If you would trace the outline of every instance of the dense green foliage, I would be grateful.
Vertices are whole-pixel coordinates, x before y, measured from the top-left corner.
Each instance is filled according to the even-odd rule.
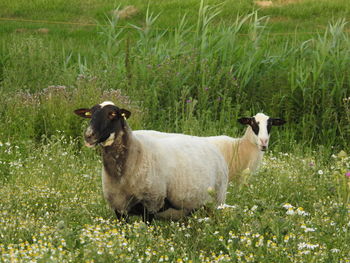
[[[31,259],[44,262],[82,261],[111,262],[116,261],[187,261],[316,262],[349,262],[350,226],[349,212],[350,178],[350,162],[345,153],[331,157],[342,149],[349,152],[350,132],[350,41],[348,22],[350,18],[350,2],[346,0],[275,1],[272,7],[259,9],[251,0],[203,1],[166,0],[154,2],[132,1],[139,11],[129,19],[117,19],[110,11],[123,8],[131,2],[124,0],[117,5],[108,1],[43,1],[4,0],[0,4],[0,18],[48,20],[40,23],[0,21],[0,200],[0,261],[27,261]],[[198,211],[193,217],[178,223],[155,221],[151,227],[138,222],[127,224],[115,221],[101,194],[100,177],[101,162],[97,152],[82,148],[81,134],[87,123],[72,114],[75,108],[91,106],[108,99],[131,111],[130,125],[132,129],[150,129],[199,135],[225,134],[238,137],[243,131],[235,119],[262,111],[271,116],[287,119],[287,125],[272,130],[271,152],[258,176],[247,177],[245,185],[230,185],[227,203],[234,206],[220,210]],[[53,24],[49,21],[64,21],[98,26]]]
[[[350,140],[348,104],[344,99],[350,95],[349,88],[349,37],[346,31],[346,21],[341,19],[330,21],[325,31],[305,39],[304,35],[297,34],[285,37],[284,41],[269,33],[270,24],[267,18],[255,12],[229,20],[219,19],[220,15],[225,13],[223,6],[207,6],[202,3],[198,10],[197,21],[192,21],[194,16],[184,15],[172,29],[159,29],[158,22],[162,16],[152,12],[149,6],[141,26],[132,23],[126,28],[118,26],[125,23],[112,17],[107,20],[108,25],[98,27],[97,32],[82,36],[86,42],[76,42],[74,37],[65,36],[62,40],[54,39],[61,36],[60,32],[44,34],[24,30],[6,34],[6,41],[2,42],[0,57],[0,74],[2,95],[1,112],[1,136],[11,140],[20,138],[40,141],[42,136],[50,136],[59,130],[75,137],[80,133],[79,120],[70,114],[73,108],[100,102],[103,92],[120,89],[122,96],[129,96],[129,100],[139,109],[137,118],[144,120],[139,124],[147,128],[203,135],[220,134],[237,135],[236,117],[263,111],[271,115],[285,118],[289,124],[281,135],[276,134],[276,140],[283,149],[296,142],[308,146],[324,145],[339,148],[347,147]]]

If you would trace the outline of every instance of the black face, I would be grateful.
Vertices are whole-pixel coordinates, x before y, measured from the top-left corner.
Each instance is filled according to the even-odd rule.
[[[92,117],[90,122],[90,126],[93,132],[98,143],[106,141],[113,132],[117,132],[122,129],[122,125],[123,117],[118,114],[119,109],[115,106],[111,105],[107,105],[101,108],[101,105],[99,108],[92,111]]]
[[[253,116],[251,122],[250,126],[251,126],[253,131],[257,136],[259,133],[259,122],[258,124]]]
[[[127,110],[121,109],[113,105],[106,105],[102,107],[100,105],[96,105],[89,109],[79,109],[74,112],[81,117],[87,118],[91,118],[90,124],[85,133],[85,140],[89,146],[93,146],[97,144],[105,141],[109,138],[112,133],[118,134],[125,126],[125,120],[129,117],[131,113]]]
[[[242,123],[240,124],[250,125],[253,131],[257,136],[259,133],[260,128],[259,127],[259,123],[257,122],[256,121],[254,117],[245,117],[238,119],[238,122]],[[267,132],[269,135],[272,127],[273,126],[280,126],[286,123],[287,122],[282,119],[276,118],[269,118],[267,121]]]
[[[285,120],[278,118],[269,118],[268,122],[269,122],[271,126],[281,126],[285,124],[286,122]]]
[[[257,135],[259,134],[259,125],[256,121],[254,117],[245,117],[238,119],[238,122],[242,123],[240,124],[250,125],[254,133]]]
[[[269,118],[267,122],[267,131],[269,135],[271,130],[272,124],[273,122],[271,118]]]

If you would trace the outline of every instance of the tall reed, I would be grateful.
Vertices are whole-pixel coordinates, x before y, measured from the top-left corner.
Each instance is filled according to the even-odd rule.
[[[0,106],[1,116],[1,134],[7,138],[27,137],[33,139],[55,134],[57,130],[62,130],[75,137],[82,131],[76,119],[61,111],[97,101],[106,90],[121,90],[123,95],[127,95],[140,108],[137,127],[203,135],[225,134],[237,137],[242,129],[236,123],[237,117],[263,111],[271,115],[285,118],[288,123],[283,130],[276,131],[274,139],[281,149],[290,149],[290,145],[297,143],[307,146],[325,145],[341,148],[348,147],[350,139],[348,119],[344,117],[345,107],[343,99],[349,97],[350,39],[345,31],[346,21],[342,19],[330,23],[324,34],[320,34],[305,41],[298,38],[276,41],[269,33],[268,17],[259,17],[257,12],[240,16],[231,24],[222,23],[217,19],[222,7],[205,5],[202,0],[196,25],[190,25],[185,14],[174,30],[159,29],[156,25],[158,17],[148,9],[143,26],[133,24],[127,29],[118,27],[118,20],[108,20],[108,26],[104,27],[96,40],[98,44],[91,54],[75,53],[64,47],[64,51],[53,48],[55,43],[31,36],[23,39],[14,36],[11,43],[3,43],[3,50],[8,50],[1,55],[1,85],[6,96],[13,96],[11,103],[16,104],[16,110],[6,110],[11,106],[7,103]],[[32,96],[41,93],[47,86],[65,86],[72,95],[54,100],[41,100],[39,104],[32,104],[23,130],[18,122],[20,112],[28,110],[16,95],[25,92]],[[46,112],[44,120],[42,110]],[[28,117],[31,113],[37,117]]]

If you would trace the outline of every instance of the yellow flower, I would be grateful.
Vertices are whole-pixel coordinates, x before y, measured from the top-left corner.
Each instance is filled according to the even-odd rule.
[[[337,155],[338,158],[346,158],[347,157],[347,153],[345,151],[341,150]]]

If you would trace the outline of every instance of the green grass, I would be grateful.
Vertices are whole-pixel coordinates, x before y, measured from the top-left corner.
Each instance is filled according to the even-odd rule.
[[[258,175],[247,178],[247,184],[239,186],[232,184],[228,190],[227,203],[235,207],[220,210],[198,211],[191,217],[178,223],[159,221],[154,221],[149,227],[140,222],[140,218],[132,218],[129,224],[116,221],[103,198],[101,190],[100,175],[101,161],[97,154],[89,149],[78,150],[73,143],[62,135],[53,137],[46,145],[32,149],[30,157],[25,158],[20,154],[22,146],[14,144],[4,144],[0,147],[1,159],[9,161],[10,167],[9,176],[2,185],[0,193],[1,202],[0,207],[1,222],[0,237],[1,262],[11,262],[35,260],[42,262],[80,262],[84,261],[105,262],[121,261],[126,262],[144,261],[157,262],[167,258],[170,263],[181,259],[184,262],[242,262],[346,262],[349,258],[349,214],[350,180],[344,176],[350,164],[350,157],[333,157],[321,160],[315,153],[304,153],[302,158],[297,155],[277,152],[268,155],[262,168]]]
[[[345,174],[350,171],[349,157],[334,157],[341,149],[349,153],[350,130],[350,74],[349,1],[307,1],[257,10],[252,1],[149,1],[132,1],[141,11],[130,19],[116,21],[110,17],[110,11],[119,5],[109,1],[15,1],[0,2],[0,18],[9,18],[89,23],[95,23],[99,26],[83,26],[45,23],[0,21],[0,241],[1,261],[75,262],[156,261],[214,262],[218,261],[285,262],[349,262],[349,201],[350,183]],[[100,178],[101,163],[98,151],[83,148],[81,135],[87,123],[72,114],[74,109],[93,105],[109,99],[131,111],[130,126],[134,129],[152,129],[205,136],[223,134],[239,137],[244,129],[235,121],[239,117],[263,111],[271,116],[287,119],[287,125],[273,130],[270,153],[258,174],[247,178],[247,184],[230,186],[226,202],[236,207],[221,210],[199,211],[192,217],[178,223],[156,221],[148,227],[134,217],[129,224],[117,222],[103,199]],[[119,1],[121,9],[130,1]],[[287,202],[293,206],[288,210],[283,207]],[[39,28],[47,28],[49,32],[38,32]]]

